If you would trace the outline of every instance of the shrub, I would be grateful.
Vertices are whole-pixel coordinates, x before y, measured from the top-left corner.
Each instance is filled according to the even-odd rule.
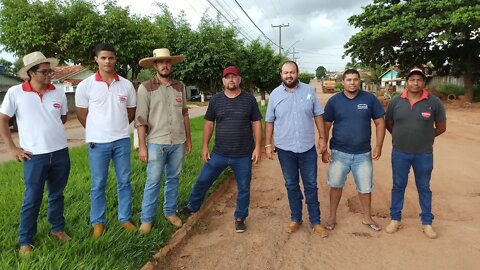
[[[462,86],[451,84],[434,84],[436,85],[431,85],[430,88],[432,88],[438,91],[439,92],[446,94],[444,95],[454,94],[457,96],[465,94],[464,93],[464,87]]]

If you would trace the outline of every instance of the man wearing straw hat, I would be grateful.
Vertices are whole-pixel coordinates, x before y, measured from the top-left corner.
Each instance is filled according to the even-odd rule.
[[[136,104],[136,96],[133,84],[128,80],[118,75],[115,70],[116,59],[116,52],[114,47],[108,44],[98,44],[95,48],[95,60],[98,65],[98,72],[83,80],[78,86],[75,95],[76,112],[78,120],[85,128],[85,140],[88,144],[88,156],[91,175],[90,214],[90,221],[93,227],[93,238],[98,239],[104,234],[106,220],[106,185],[110,160],[113,161],[117,183],[118,197],[118,219],[123,229],[127,231],[136,231],[136,227],[130,222],[131,214],[132,190],[130,182],[131,167],[130,158],[130,144],[129,123],[134,120]]]
[[[19,238],[20,250],[20,255],[29,255],[32,251],[33,238],[37,229],[37,220],[42,201],[45,182],[48,188],[48,220],[52,227],[50,236],[64,242],[71,239],[64,231],[65,226],[64,209],[64,189],[67,183],[70,169],[70,161],[66,136],[63,124],[67,121],[67,101],[63,89],[56,89],[51,83],[51,79],[55,72],[53,68],[60,62],[54,58],[47,58],[40,52],[33,52],[23,57],[24,66],[19,72],[19,76],[28,80],[23,83],[12,87],[8,90],[0,109],[0,134],[10,153],[19,162],[24,161],[24,179],[25,185],[24,196],[20,214]],[[15,115],[18,126],[21,147],[17,147],[13,141],[9,128],[9,119]]]
[[[186,100],[185,86],[182,82],[172,79],[172,66],[183,61],[185,56],[181,55],[171,56],[169,50],[165,48],[153,50],[153,57],[141,59],[138,63],[144,68],[154,68],[156,72],[155,77],[142,83],[138,88],[137,99],[137,107],[135,122],[138,131],[139,145],[139,159],[147,164],[147,175],[142,206],[140,233],[145,234],[150,232],[155,218],[158,204],[158,199],[162,176],[165,169],[166,177],[164,191],[164,199],[163,212],[168,221],[176,227],[182,227],[182,222],[176,214],[176,205],[178,196],[179,176],[183,163],[184,153],[190,153],[192,148],[189,117]]]

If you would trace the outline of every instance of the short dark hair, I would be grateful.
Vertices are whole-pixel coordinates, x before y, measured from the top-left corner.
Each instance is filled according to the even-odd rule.
[[[116,56],[116,51],[114,47],[113,46],[109,44],[102,43],[95,46],[94,52],[95,56],[98,56],[99,52],[102,51],[110,51],[114,53]]]
[[[297,73],[299,73],[299,68],[296,62],[292,61],[293,60],[289,60],[284,62],[283,61],[281,68],[282,66],[282,69],[285,64],[289,64],[290,63],[295,65]]]
[[[351,74],[357,74],[360,80],[360,73],[355,69],[348,69],[343,73],[342,80],[344,80],[346,76],[346,75]]]
[[[36,72],[39,68],[40,64],[36,64],[38,65],[32,66],[28,71],[27,69],[27,74],[29,78],[30,80],[31,78],[30,71],[32,72]]]

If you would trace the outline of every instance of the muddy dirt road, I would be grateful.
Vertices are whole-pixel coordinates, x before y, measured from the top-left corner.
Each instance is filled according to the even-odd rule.
[[[166,269],[477,269],[480,261],[480,164],[480,103],[465,107],[447,103],[447,132],[436,139],[434,150],[434,170],[431,185],[433,197],[434,226],[440,237],[434,240],[425,238],[420,227],[418,199],[412,174],[407,189],[403,215],[404,228],[392,235],[383,232],[375,232],[361,224],[360,206],[353,181],[350,175],[339,206],[336,229],[323,239],[312,234],[306,221],[299,231],[293,234],[286,233],[286,226],[289,220],[288,201],[278,160],[263,160],[254,168],[252,186],[250,215],[247,221],[248,230],[242,234],[234,233],[233,215],[235,204],[235,186],[233,182],[217,204],[194,226],[190,236],[185,239],[182,244],[171,252],[159,266]],[[384,227],[389,223],[389,207],[392,182],[390,161],[391,137],[387,132],[382,158],[374,163],[375,188],[373,192],[372,208],[376,221]],[[326,165],[319,161],[319,194],[323,223],[328,216],[328,189],[326,183]],[[321,94],[321,104],[331,95]],[[304,222],[306,212],[304,206]]]

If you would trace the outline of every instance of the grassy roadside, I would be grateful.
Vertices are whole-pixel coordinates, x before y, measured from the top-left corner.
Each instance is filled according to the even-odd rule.
[[[162,213],[163,187],[160,192],[159,206],[153,232],[145,236],[125,232],[121,229],[117,220],[117,198],[116,185],[112,168],[110,169],[107,187],[107,229],[105,234],[100,240],[94,241],[91,237],[91,227],[89,223],[89,206],[90,178],[86,146],[70,149],[70,155],[72,164],[69,181],[65,191],[65,201],[66,231],[74,238],[70,243],[62,244],[48,237],[50,226],[46,217],[47,198],[45,193],[38,221],[38,232],[34,239],[35,245],[34,253],[28,258],[20,258],[18,254],[18,233],[19,215],[23,194],[23,164],[15,162],[8,162],[0,165],[0,229],[2,233],[0,244],[0,269],[138,269],[151,258],[154,253],[167,243],[174,231],[174,227],[167,222]],[[200,158],[201,150],[203,122],[202,116],[191,120],[193,151],[186,158],[180,178],[179,206],[185,205],[190,191],[203,164]],[[134,223],[138,224],[141,210],[141,203],[146,175],[146,165],[138,161],[136,151],[132,151],[132,175],[131,179],[133,191],[132,213]],[[222,182],[217,181],[212,190]]]

